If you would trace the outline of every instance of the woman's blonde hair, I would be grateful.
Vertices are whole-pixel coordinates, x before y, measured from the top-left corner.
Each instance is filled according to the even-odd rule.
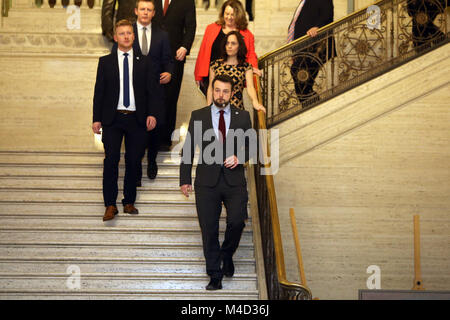
[[[229,7],[233,8],[235,17],[236,25],[239,30],[246,30],[248,26],[248,22],[246,17],[244,8],[241,2],[237,0],[228,0],[223,3],[223,4],[220,10],[219,15],[219,20],[215,22],[223,27],[224,26],[225,26],[224,16],[224,12],[226,8],[226,7],[231,6]]]

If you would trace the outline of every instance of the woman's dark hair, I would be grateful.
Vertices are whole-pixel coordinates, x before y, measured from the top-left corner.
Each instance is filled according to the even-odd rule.
[[[237,39],[239,46],[237,54],[238,64],[242,64],[246,61],[247,51],[246,45],[243,36],[237,31],[232,31],[227,34],[226,35],[222,42],[221,51],[221,58],[225,61],[227,60],[228,56],[227,52],[226,51],[226,46],[228,39],[231,35],[235,35]]]

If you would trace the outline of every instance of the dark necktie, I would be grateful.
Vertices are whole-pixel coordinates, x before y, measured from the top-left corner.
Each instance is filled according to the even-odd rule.
[[[220,110],[219,127],[219,131],[221,135],[220,139],[222,143],[223,142],[225,141],[226,133],[225,123],[224,114],[224,110]]]
[[[129,73],[128,58],[128,53],[124,53],[123,70],[123,103],[125,107],[128,107],[130,104],[129,83]]]
[[[163,11],[163,15],[165,16],[168,9],[169,4],[169,0],[165,0],[164,3]]]

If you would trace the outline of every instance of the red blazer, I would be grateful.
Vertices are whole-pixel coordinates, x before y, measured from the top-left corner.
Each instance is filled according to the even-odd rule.
[[[220,31],[222,27],[215,23],[213,23],[207,26],[200,48],[196,63],[195,69],[194,73],[196,81],[200,81],[203,77],[207,77],[209,73],[210,62],[212,46]],[[244,38],[244,41],[246,45],[247,49],[247,54],[246,59],[252,66],[256,68],[258,67],[258,63],[254,45],[254,37],[252,33],[247,29],[239,31]]]

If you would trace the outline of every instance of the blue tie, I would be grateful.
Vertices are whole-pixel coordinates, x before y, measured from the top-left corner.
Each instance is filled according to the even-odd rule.
[[[129,85],[129,74],[128,57],[127,59],[128,53],[124,53],[123,70],[123,103],[125,107],[128,107],[130,104]]]

